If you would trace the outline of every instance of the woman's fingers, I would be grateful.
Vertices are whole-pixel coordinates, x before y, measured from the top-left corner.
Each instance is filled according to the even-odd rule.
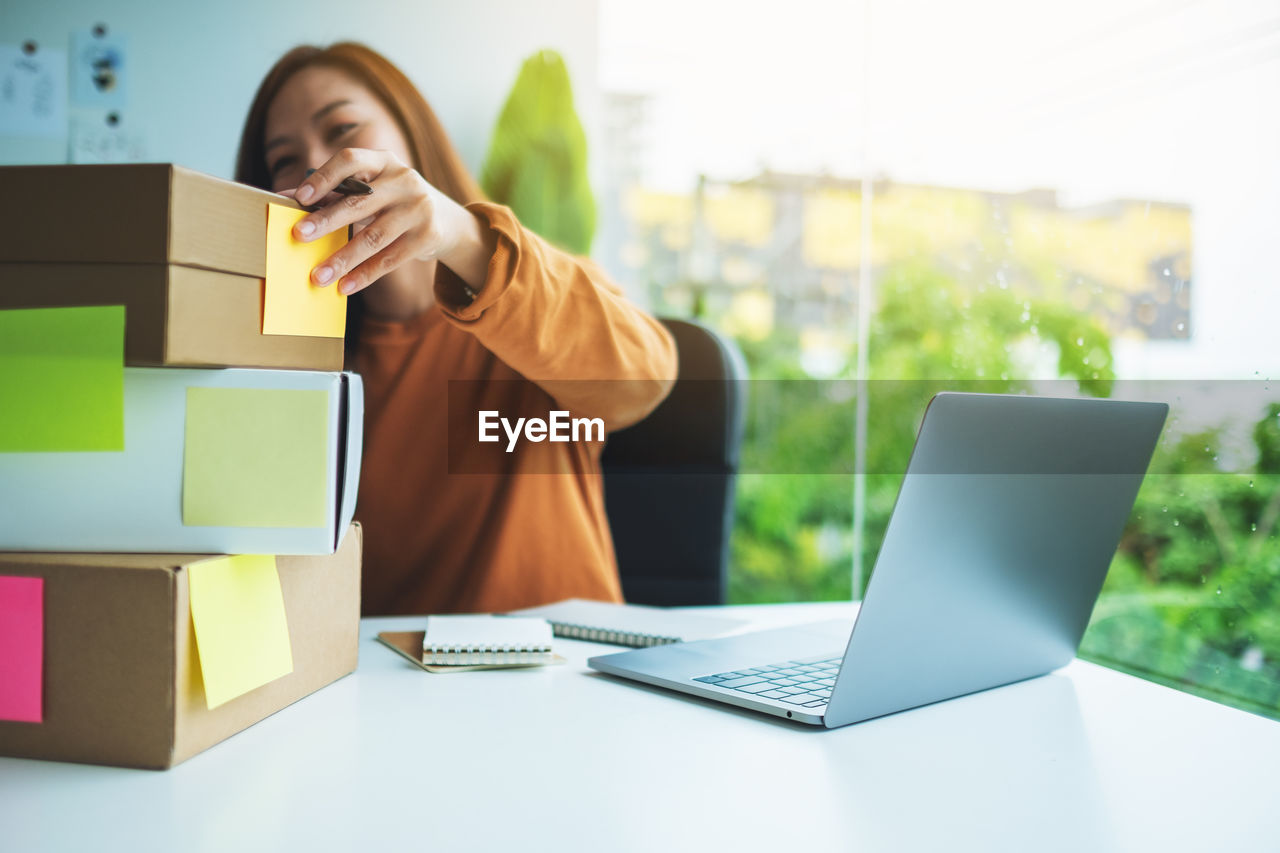
[[[300,204],[311,204],[336,188],[338,184],[350,176],[369,182],[383,170],[387,162],[386,152],[355,148],[343,148],[317,169],[306,177],[298,187],[295,197]]]
[[[316,204],[303,207],[309,211],[314,211],[330,204],[342,198],[341,194],[334,192],[329,192],[321,201]],[[275,194],[296,201],[297,188],[290,188],[277,191]],[[306,240],[299,231],[296,223],[293,232],[293,238],[300,240]],[[312,236],[308,239],[313,239],[318,236],[323,236],[315,233],[314,224],[309,230]]]
[[[346,196],[331,193],[324,199],[324,205],[310,213],[294,225],[293,232],[295,238],[305,242],[317,239],[333,232],[374,216],[397,201],[397,196],[387,182],[378,182],[373,194]]]
[[[372,215],[393,201],[396,194],[382,180],[379,184],[383,191],[365,195],[343,195],[334,190],[347,177],[357,177],[371,184],[394,159],[386,152],[352,148],[344,148],[307,176],[294,192],[294,199],[312,213],[293,226],[294,238],[304,241],[313,240]]]
[[[295,238],[304,241],[313,240],[342,228],[370,220],[385,210],[409,200],[420,191],[417,185],[423,183],[416,173],[406,167],[393,166],[381,173],[377,179],[369,182],[373,189],[370,194],[346,195],[330,192],[324,199],[324,204],[296,223],[293,230]]]
[[[344,295],[354,294],[411,259],[413,255],[409,233],[405,233],[373,255],[365,260],[341,281],[340,290]]]
[[[293,195],[300,204],[322,204],[293,226],[294,238],[308,242],[352,225],[359,229],[345,246],[311,271],[311,282],[323,286],[339,281],[342,293],[356,292],[410,259],[434,256],[440,245],[434,222],[434,191],[418,174],[389,152],[345,148],[305,178]],[[374,192],[363,195],[342,195],[333,190],[349,176],[370,183]]]
[[[343,292],[353,292],[348,285],[358,289],[371,282],[377,277],[365,277],[367,270],[359,269],[370,258],[391,245],[415,224],[410,210],[403,206],[394,206],[375,218],[364,227],[343,247],[311,272],[312,280],[319,286],[342,280]]]

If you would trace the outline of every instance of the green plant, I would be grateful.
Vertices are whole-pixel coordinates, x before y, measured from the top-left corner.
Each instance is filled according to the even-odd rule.
[[[512,208],[521,223],[549,241],[575,253],[582,254],[589,252],[596,224],[595,202],[588,181],[586,136],[574,108],[569,73],[561,56],[553,51],[543,50],[525,61],[497,121],[480,179],[487,196]]]
[[[1021,391],[1013,343],[1023,338],[1056,348],[1058,375],[1076,380],[1085,392],[1106,397],[1114,380],[1110,343],[1104,330],[1092,318],[1045,300],[1020,300],[1007,290],[965,291],[952,276],[927,262],[900,263],[886,270],[879,284],[870,347],[869,420],[867,454],[865,566],[873,566],[924,409],[933,393],[946,389],[998,392]],[[851,591],[855,396],[851,383],[844,381],[845,394],[836,393],[840,384],[807,380],[798,360],[799,343],[793,330],[779,329],[766,340],[741,342],[753,379],[752,389],[742,468],[749,473],[740,478],[729,599],[744,602],[849,598]],[[844,375],[849,377],[855,352],[850,345]]]

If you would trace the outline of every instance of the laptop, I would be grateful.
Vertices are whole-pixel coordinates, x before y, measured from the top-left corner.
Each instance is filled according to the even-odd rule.
[[[838,727],[1042,675],[1073,660],[1169,410],[1163,403],[947,392],[936,395],[928,404],[868,587],[854,621],[839,620],[592,657],[587,664],[597,671],[812,725]]]

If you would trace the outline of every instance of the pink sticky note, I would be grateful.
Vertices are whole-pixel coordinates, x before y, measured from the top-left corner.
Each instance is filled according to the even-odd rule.
[[[0,720],[42,723],[43,617],[43,578],[32,577],[0,576]]]

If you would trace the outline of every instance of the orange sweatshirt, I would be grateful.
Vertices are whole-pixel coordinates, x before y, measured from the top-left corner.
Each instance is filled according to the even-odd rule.
[[[504,418],[547,417],[552,410],[569,410],[574,417],[601,418],[609,431],[640,421],[665,397],[677,373],[674,342],[660,323],[627,301],[594,263],[562,253],[522,227],[507,208],[486,203],[468,205],[498,237],[484,287],[471,305],[460,305],[461,281],[441,264],[434,285],[438,306],[403,324],[366,319],[360,329],[353,367],[364,377],[366,401],[365,440],[357,514],[365,529],[362,610],[368,615],[509,610],[574,597],[621,601],[621,591],[605,510],[599,458],[603,442],[538,443],[534,452],[504,453],[508,438],[499,426],[497,443],[477,445],[478,409],[495,410]]]

